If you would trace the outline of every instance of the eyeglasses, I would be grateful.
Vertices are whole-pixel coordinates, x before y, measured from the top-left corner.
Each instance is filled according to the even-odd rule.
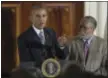
[[[86,26],[81,25],[80,28],[81,29],[90,29],[88,28],[90,27]]]

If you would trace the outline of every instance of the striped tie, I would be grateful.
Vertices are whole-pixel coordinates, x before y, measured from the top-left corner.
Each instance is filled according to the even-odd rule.
[[[44,33],[41,31],[40,31],[39,36],[42,44],[46,43],[45,42],[45,40]]]
[[[89,47],[88,44],[88,38],[84,43],[84,51],[85,59],[87,56]]]

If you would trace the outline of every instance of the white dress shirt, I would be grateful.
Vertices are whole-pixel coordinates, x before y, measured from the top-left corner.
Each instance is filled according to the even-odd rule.
[[[34,30],[37,34],[40,38],[40,36],[39,35],[41,31],[44,38],[45,41],[45,38],[44,31],[45,30],[41,29],[36,28],[33,24],[32,26]]]
[[[93,36],[89,38],[87,43],[89,44],[87,44],[88,46],[89,47],[94,36]],[[83,39],[84,43],[86,40],[87,39]]]

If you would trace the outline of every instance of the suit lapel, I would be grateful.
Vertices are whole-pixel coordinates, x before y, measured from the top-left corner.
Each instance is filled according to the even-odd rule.
[[[80,39],[78,39],[77,42],[77,46],[78,48],[76,49],[80,49],[78,51],[83,62],[85,62],[84,52],[84,48],[83,50],[84,46],[83,41]]]
[[[36,48],[35,48],[35,46],[37,47],[37,46],[41,46],[41,42],[40,39],[37,34],[31,26],[29,30],[30,40],[29,40],[30,41],[29,44],[30,44],[30,48],[29,49],[31,50],[29,51],[33,61],[33,60],[36,61],[36,59],[37,57],[35,57],[35,52],[34,52]],[[34,46],[34,48],[31,47],[31,46]],[[41,60],[41,59],[38,59]],[[34,45],[36,45],[34,46]]]
[[[35,32],[33,28],[31,28],[32,35],[31,33],[32,36],[33,34],[33,39],[37,42],[41,43],[40,39],[36,32]]]
[[[86,65],[86,67],[90,66],[90,65],[92,61],[95,57],[95,56],[97,53],[96,54],[97,50],[97,47],[96,49],[97,45],[97,44],[96,40],[97,42],[95,35],[90,44],[90,45],[88,57]],[[95,47],[95,48],[94,49],[94,47]]]
[[[45,41],[45,45],[50,46],[52,42],[51,40],[52,40],[50,36],[50,32],[45,28],[44,29]]]
[[[49,43],[48,42],[49,37],[48,33],[46,29],[44,29],[44,33],[45,39],[45,44]]]

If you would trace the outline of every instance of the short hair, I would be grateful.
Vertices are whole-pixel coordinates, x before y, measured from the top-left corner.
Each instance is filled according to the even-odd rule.
[[[30,13],[30,17],[32,13],[37,10],[41,10],[41,9],[46,11],[47,13],[47,9],[45,7],[36,5],[32,5],[31,9],[29,15]]]
[[[32,10],[36,10],[43,9],[47,10],[45,7],[36,5],[32,5]]]
[[[97,27],[97,22],[95,18],[91,16],[85,16],[85,17],[81,19],[80,23],[80,27],[81,26],[85,24],[91,23],[94,29]]]

